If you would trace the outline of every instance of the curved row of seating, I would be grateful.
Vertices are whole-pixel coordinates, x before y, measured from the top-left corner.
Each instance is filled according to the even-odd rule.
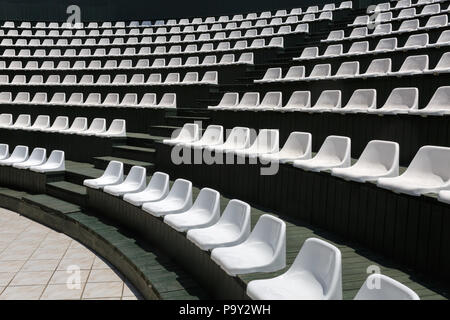
[[[381,23],[400,20],[413,18],[418,17],[423,17],[427,16],[440,14],[444,13],[449,12],[449,4],[443,4],[442,6],[438,3],[434,3],[423,6],[421,12],[417,13],[414,7],[402,9],[395,18],[392,12],[378,12],[375,17],[375,19],[371,18],[369,15],[357,16],[353,22],[347,26],[352,26],[369,25],[373,23]]]
[[[96,107],[124,107],[147,108],[176,108],[177,104],[176,99],[176,94],[172,93],[164,93],[158,104],[157,99],[157,95],[154,93],[145,93],[138,101],[138,95],[134,93],[128,93],[123,96],[121,101],[118,93],[110,93],[106,95],[102,103],[102,95],[99,93],[92,93],[85,95],[82,93],[77,92],[73,93],[66,99],[66,94],[62,92],[55,92],[49,101],[46,92],[39,92],[34,95],[33,99],[30,99],[30,92],[18,92],[13,100],[11,92],[0,92],[0,105],[12,105],[14,104],[23,105],[65,106]]]
[[[369,43],[366,41],[362,41],[354,42],[346,53],[343,52],[343,44],[329,45],[321,55],[319,55],[319,47],[307,47],[303,49],[300,57],[294,57],[293,60],[298,61],[319,59],[334,58],[342,56],[356,56],[381,53],[401,51],[414,50],[429,47],[435,47],[448,46],[450,43],[450,31],[445,29],[435,43],[431,44],[429,42],[429,35],[426,33],[416,34],[409,36],[402,48],[397,46],[397,38],[388,38],[380,39],[376,46],[373,50],[369,50]]]
[[[388,11],[397,10],[412,7],[427,5],[432,3],[436,3],[445,2],[448,0],[417,0],[416,4],[415,2],[413,4],[411,0],[398,0],[400,1],[396,1],[395,6],[391,6],[390,2],[379,3],[375,5],[368,8],[367,11],[369,13],[381,12]]]
[[[14,123],[12,114],[1,113],[0,116],[0,128],[4,129],[17,130],[37,131],[55,133],[73,134],[90,136],[107,137],[126,137],[126,121],[122,119],[114,119],[108,129],[106,125],[106,119],[102,118],[95,118],[88,127],[88,119],[84,117],[77,117],[73,120],[72,125],[69,125],[69,118],[66,116],[57,116],[52,124],[51,124],[49,115],[38,115],[32,125],[31,122],[31,116],[27,114],[20,114]]]
[[[258,15],[257,13],[239,14],[233,15],[230,19],[230,16],[210,17],[201,18],[199,17],[190,19],[188,18],[181,18],[178,22],[174,19],[150,21],[131,21],[127,24],[125,21],[109,22],[102,22],[101,24],[97,22],[90,22],[86,24],[80,22],[72,24],[68,22],[61,23],[55,22],[35,22],[33,27],[32,22],[22,21],[19,26],[13,21],[6,21],[2,24],[1,28],[10,28],[29,29],[33,28],[40,29],[70,29],[74,28],[79,29],[83,28],[90,29],[129,28],[143,28],[151,26],[157,27],[166,26],[179,26],[196,25],[220,23],[250,21],[260,19],[267,19],[274,17],[299,16],[303,14],[307,14],[316,13],[324,11],[332,11],[352,8],[352,1],[343,1],[337,7],[334,3],[326,4],[320,10],[318,6],[310,6],[303,12],[302,8],[292,8],[289,12],[284,9],[278,10],[273,14],[269,11],[262,12]]]
[[[163,35],[176,35],[218,32],[243,32],[250,29],[257,28],[267,28],[293,26],[300,24],[328,19],[331,20],[333,15],[329,11],[321,13],[316,19],[315,14],[310,14],[303,16],[301,20],[296,16],[292,16],[286,17],[284,21],[282,17],[274,18],[269,20],[265,19],[255,20],[254,24],[250,21],[243,21],[238,26],[236,22],[227,23],[224,27],[222,24],[212,24],[210,28],[206,25],[198,25],[196,29],[192,26],[178,27],[172,27],[169,29],[164,27],[154,28],[145,28],[141,30],[137,28],[133,28],[128,30],[124,29],[92,29],[89,31],[82,29],[67,29],[60,32],[58,29],[12,29],[6,30],[0,29],[0,35],[8,37],[31,37],[66,38],[77,37],[81,38],[90,37],[128,37],[132,36]]]
[[[32,171],[41,173],[65,171],[65,158],[64,151],[57,150],[53,150],[47,159],[47,152],[45,148],[34,148],[30,155],[28,146],[19,145],[15,147],[11,154],[9,152],[9,145],[5,144],[0,144],[0,166],[11,166],[20,169],[28,169]]]
[[[182,129],[174,133],[173,138],[163,140],[163,143],[181,148],[190,147],[201,149],[207,152],[230,153],[240,157],[259,160],[266,164],[272,162],[290,163],[295,167],[309,171],[320,172],[331,170],[331,174],[347,180],[362,182],[372,181],[377,183],[377,186],[397,192],[417,196],[429,193],[438,193],[443,190],[450,190],[450,147],[424,146],[420,148],[406,170],[399,176],[399,146],[396,142],[374,140],[369,142],[355,164],[351,165],[351,138],[341,136],[328,136],[317,153],[312,158],[311,149],[311,141],[312,137],[310,133],[292,132],[281,149],[279,147],[279,131],[275,129],[261,129],[250,146],[250,132],[248,128],[237,127],[232,129],[226,141],[223,140],[223,130],[222,126],[212,125],[207,127],[201,138],[198,124],[185,124]]]
[[[280,219],[267,214],[260,216],[252,232],[250,224],[250,207],[247,203],[234,199],[229,202],[220,216],[220,193],[210,188],[203,188],[192,203],[192,182],[182,179],[176,179],[169,191],[169,175],[157,171],[146,186],[146,168],[133,166],[125,180],[123,174],[123,163],[111,160],[101,178],[84,180],[84,185],[120,197],[125,201],[142,208],[143,211],[156,217],[162,217],[164,222],[178,232],[186,232],[186,238],[195,244],[200,250],[211,251],[211,258],[230,276],[259,272],[273,272],[286,267],[286,224]],[[311,238],[306,240],[295,261],[285,274],[272,279],[250,281],[246,290],[250,298],[257,299],[342,299],[342,279],[341,253],[337,248],[322,240]],[[419,299],[412,290],[389,278],[380,276],[394,285],[382,288],[390,293],[395,292],[394,298]],[[362,287],[355,299],[367,299],[376,298]],[[382,297],[388,292],[383,292]]]
[[[407,56],[400,67],[397,71],[392,71],[392,62],[391,58],[375,59],[372,60],[364,73],[360,73],[360,68],[359,61],[348,61],[341,64],[335,74],[331,76],[331,64],[317,64],[313,66],[309,76],[305,76],[305,66],[297,66],[291,67],[283,78],[281,68],[268,68],[262,79],[257,79],[253,82],[260,83],[268,82],[273,83],[291,81],[335,80],[342,79],[382,77],[386,77],[393,76],[398,77],[411,75],[449,73],[450,71],[450,52],[445,52],[441,57],[434,68],[429,68],[429,55],[421,55]]]
[[[117,86],[148,85],[152,86],[169,85],[181,85],[204,84],[218,84],[218,71],[206,71],[200,79],[198,72],[186,72],[182,80],[180,73],[168,73],[162,83],[162,74],[149,74],[146,81],[144,74],[133,74],[130,78],[125,74],[116,74],[112,80],[110,75],[102,74],[96,77],[96,81],[94,81],[94,75],[89,75],[85,74],[78,79],[77,75],[67,74],[63,79],[58,75],[50,75],[45,82],[42,75],[31,75],[28,82],[26,75],[15,75],[9,83],[9,75],[0,75],[0,85],[7,85],[22,86],[37,85],[62,86],[66,85],[71,86],[75,85],[82,86]]]
[[[297,91],[293,92],[286,105],[282,106],[282,92],[267,92],[260,103],[260,92],[245,92],[239,101],[239,93],[229,92],[225,93],[217,106],[207,107],[212,110],[247,111],[300,111],[312,113],[317,112],[356,113],[363,113],[383,115],[388,114],[404,114],[428,116],[442,116],[450,114],[450,86],[444,86],[437,89],[428,103],[424,108],[419,109],[419,92],[417,88],[411,87],[393,89],[383,105],[377,109],[377,100],[376,89],[358,89],[353,92],[347,103],[342,108],[342,94],[340,90],[323,90],[313,106],[311,102],[311,91]]]

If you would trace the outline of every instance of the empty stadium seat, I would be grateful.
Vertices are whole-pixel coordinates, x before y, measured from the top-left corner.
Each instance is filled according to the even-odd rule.
[[[0,160],[1,160],[5,159],[9,157],[9,145],[7,144],[0,144]]]
[[[34,166],[38,166],[43,164],[46,160],[46,149],[42,148],[34,148],[28,159],[26,161],[12,164],[14,165],[12,166],[19,169],[27,169]]]
[[[442,190],[444,191],[440,191],[438,195],[438,200],[445,203],[450,204],[450,190]]]
[[[194,203],[188,210],[174,214],[168,214],[164,216],[164,222],[179,232],[185,232],[191,229],[202,228],[208,227],[214,225],[220,219],[220,193],[215,190],[208,188],[202,188],[200,191]]]
[[[255,280],[250,281],[247,286],[247,295],[254,300],[342,300],[342,272],[341,253],[339,249],[325,241],[315,238],[306,239],[299,253],[291,266],[286,272],[279,276],[271,279]]]
[[[226,273],[232,276],[257,272],[271,272],[279,270],[285,267],[286,263],[286,224],[280,219],[270,215],[265,214],[260,217],[253,230],[245,241],[237,245],[223,248],[214,248],[211,253],[211,259],[217,263]]]
[[[395,142],[376,140],[372,140],[367,144],[360,157],[355,164],[347,168],[335,168],[330,171],[332,175],[345,179],[359,182],[374,181],[382,177],[396,177],[399,173],[399,145]]]
[[[138,166],[133,166],[130,170],[124,181],[118,184],[114,185],[108,185],[103,188],[104,192],[108,193],[115,196],[121,196],[127,193],[139,192],[145,189],[146,185],[146,168]]]
[[[124,172],[123,174],[124,168],[123,163],[118,161],[109,161],[108,165],[103,173],[99,178],[91,179],[86,179],[83,181],[83,185],[87,186],[94,189],[99,189],[105,186],[110,185],[114,185],[119,184],[123,182]]]
[[[94,118],[91,124],[87,130],[76,132],[78,134],[93,136],[106,131],[106,120],[103,118]]]
[[[111,123],[109,127],[106,131],[94,134],[97,136],[104,137],[126,137],[126,121],[123,119],[114,119]]]
[[[232,92],[229,92],[225,93],[217,106],[210,106],[207,108],[212,109],[218,109],[216,110],[226,109],[230,107],[235,107],[238,105],[239,99],[239,94],[237,93]]]
[[[83,117],[76,117],[69,128],[69,129],[62,131],[62,133],[69,134],[79,134],[87,130],[88,127],[88,123],[87,118]]]
[[[353,93],[349,100],[345,106],[341,108],[337,108],[336,110],[332,110],[333,112],[346,113],[352,113],[367,112],[368,110],[376,108],[376,89],[356,89]]]
[[[367,69],[365,73],[361,74],[360,73],[360,77],[365,78],[374,77],[385,76],[391,72],[392,64],[392,62],[390,58],[385,58],[383,59],[376,59],[372,60]]]
[[[412,290],[406,286],[395,280],[384,275],[375,273],[368,276],[366,280],[355,296],[354,300],[420,300],[419,296]]]
[[[187,231],[187,238],[200,248],[205,251],[220,247],[229,247],[237,245],[241,243],[247,239],[251,230],[250,215],[251,209],[248,204],[239,200],[234,199],[229,201],[222,215],[218,221],[211,226],[203,228],[195,229],[194,228]]]
[[[250,147],[244,149],[236,150],[235,154],[242,157],[248,156],[249,158],[253,158],[263,154],[278,152],[279,148],[279,130],[275,129],[261,129],[258,134],[258,135],[253,143]]]
[[[406,58],[398,71],[389,73],[387,74],[395,76],[412,75],[419,74],[423,73],[428,70],[429,60],[428,55],[416,55],[414,56],[409,56]]]
[[[124,195],[123,199],[128,202],[136,206],[140,206],[144,203],[149,202],[161,200],[166,197],[169,191],[169,175],[161,172],[155,172],[146,188],[142,191],[134,193],[128,193]]]
[[[307,91],[296,91],[292,93],[292,94],[286,105],[281,109],[279,110],[284,111],[296,111],[306,109],[310,109],[311,107],[311,92]]]
[[[30,170],[33,171],[41,173],[54,172],[64,171],[65,169],[65,155],[64,151],[57,150],[53,150],[48,158],[46,162],[40,165],[30,167]]]
[[[429,115],[429,116],[433,115],[438,116],[446,115],[450,114],[450,86],[444,86],[437,89],[428,103],[423,109],[412,110],[408,113],[415,114],[425,116]]]
[[[31,119],[30,115],[26,114],[19,114],[19,115],[13,125],[8,128],[15,129],[22,129],[30,126],[31,124]]]
[[[208,150],[218,152],[224,152],[231,151],[248,148],[250,145],[250,129],[243,127],[234,127],[231,131],[226,140],[223,144],[215,145],[211,145],[204,147]]]
[[[12,125],[13,121],[13,119],[12,114],[3,113],[1,114],[0,115],[0,128],[4,127],[8,127]]]
[[[284,145],[280,151],[275,153],[267,154],[261,154],[260,159],[266,162],[277,162],[284,163],[291,162],[295,160],[306,159],[310,159],[311,157],[312,136],[310,133],[302,132],[291,132]]]
[[[10,156],[0,160],[0,165],[3,166],[12,166],[13,164],[23,162],[27,160],[29,156],[29,151],[28,146],[18,145],[14,148],[14,149]]]
[[[351,138],[340,136],[328,136],[323,143],[320,149],[312,159],[296,160],[293,162],[293,166],[308,171],[318,171],[329,170],[335,168],[345,168],[350,166],[351,162]]]
[[[407,113],[411,110],[415,110],[418,109],[418,88],[394,88],[391,93],[382,107],[378,109],[369,109],[367,112],[381,115],[386,114],[402,114]]]
[[[341,108],[341,91],[339,90],[326,90],[322,91],[318,99],[313,107],[309,109],[306,109],[306,111],[311,112],[318,112],[331,111],[335,109]]]
[[[46,129],[45,130],[45,131],[52,132],[56,132],[63,131],[69,128],[69,121],[68,117],[64,116],[57,116],[54,121],[52,125]]]
[[[167,196],[161,200],[151,202],[147,202],[142,205],[142,209],[152,215],[157,217],[161,217],[170,214],[174,214],[183,212],[189,209],[192,205],[192,182],[182,179],[177,179],[172,186]]]
[[[205,131],[200,139],[196,141],[180,143],[179,145],[187,147],[196,148],[203,148],[209,146],[218,145],[223,143],[223,126],[217,125],[209,125],[205,130]]]
[[[419,150],[404,173],[397,177],[387,178],[382,178],[378,179],[377,185],[382,188],[388,189],[397,193],[403,193],[415,196],[419,196],[426,193],[437,193],[450,187],[450,148],[434,146],[422,146]]]
[[[198,124],[190,124],[188,123],[183,125],[183,126],[180,131],[175,131],[174,134],[177,133],[177,135],[172,137],[171,139],[164,139],[162,143],[170,145],[175,145],[181,143],[185,143],[197,141],[199,138],[199,133],[200,135]]]

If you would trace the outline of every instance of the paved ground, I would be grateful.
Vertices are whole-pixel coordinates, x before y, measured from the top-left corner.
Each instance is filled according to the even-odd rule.
[[[97,299],[133,300],[141,298],[135,289],[125,280],[121,274],[93,252],[76,241],[66,236],[11,211],[0,208],[0,300],[10,300],[14,299],[29,300],[47,300],[74,299],[78,300]]]

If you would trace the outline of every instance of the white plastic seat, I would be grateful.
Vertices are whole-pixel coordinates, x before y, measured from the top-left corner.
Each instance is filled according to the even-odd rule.
[[[57,150],[53,150],[48,158],[46,162],[40,165],[32,166],[29,169],[32,171],[42,173],[51,172],[55,172],[64,171],[65,169],[65,155],[64,151]]]
[[[278,152],[279,150],[279,130],[275,129],[261,129],[258,134],[258,135],[253,143],[250,147],[244,149],[236,150],[234,153],[239,156],[242,157],[248,156],[250,158],[254,158],[259,156],[259,155]]]
[[[419,196],[428,193],[437,193],[442,190],[450,189],[450,148],[446,147],[430,146],[422,146],[419,150],[404,173],[397,177],[389,178],[382,178],[378,179],[377,186],[399,193],[403,193],[415,196]]]
[[[103,137],[126,137],[126,121],[123,119],[114,119],[111,123],[109,127],[106,131],[95,134],[96,136]]]
[[[375,273],[368,276],[366,280],[355,296],[354,300],[420,300],[419,296],[412,290],[406,286],[395,280],[386,276],[381,274]],[[375,284],[379,284],[378,288]]]
[[[203,148],[209,146],[223,144],[223,126],[217,125],[209,125],[205,130],[205,131],[200,139],[196,141],[180,143],[179,145],[187,147],[198,148]]]
[[[28,159],[29,155],[29,150],[28,146],[18,145],[14,148],[14,149],[10,156],[4,159],[0,160],[0,165],[2,166],[6,165],[7,166],[11,166],[16,163],[20,163],[25,161]]]
[[[410,49],[416,49],[420,48],[425,47],[428,45],[429,41],[429,37],[427,33],[422,33],[424,34],[416,34],[409,36],[405,44],[401,49],[403,50]]]
[[[10,128],[15,129],[22,129],[30,126],[31,124],[31,116],[27,114],[20,114],[12,126],[10,126]]]
[[[99,93],[89,93],[89,94],[86,99],[86,100],[83,105],[86,106],[100,106],[101,104],[101,94]]]
[[[176,98],[176,94],[174,93],[165,93],[159,102],[156,107],[161,108],[176,108],[177,106]]]
[[[331,65],[329,64],[315,64],[309,76],[304,79],[307,80],[319,80],[330,76],[331,74]]]
[[[450,71],[450,52],[447,52],[443,54],[438,62],[434,68],[426,72],[427,73],[431,73],[436,75],[442,73],[449,73]]]
[[[162,143],[170,145],[175,145],[181,143],[196,142],[199,138],[199,128],[198,124],[192,123],[187,123],[183,125],[183,127],[179,130],[175,130],[172,135],[172,139],[164,139]]]
[[[139,102],[138,107],[155,107],[156,105],[156,94],[152,93],[145,93]]]
[[[419,74],[423,73],[428,70],[429,60],[429,59],[428,55],[416,55],[414,56],[408,56],[404,61],[400,68],[397,72],[392,72],[388,74],[398,76],[408,75],[412,75]]]
[[[318,99],[313,107],[309,109],[306,110],[309,112],[317,112],[332,111],[335,109],[341,108],[341,97],[342,95],[340,90],[326,90],[322,91]]]
[[[424,6],[419,14],[417,14],[418,16],[433,15],[439,14],[441,10],[439,4],[430,4],[425,6]]]
[[[58,132],[66,130],[69,128],[69,118],[65,116],[57,116],[51,126],[43,130],[50,132]]]
[[[34,148],[30,156],[26,161],[12,164],[14,168],[15,167],[19,169],[27,169],[33,166],[37,166],[43,164],[46,160],[46,149],[42,148]]]
[[[345,38],[348,39],[353,39],[364,38],[368,36],[368,28],[366,27],[358,27],[353,29],[348,37]]]
[[[405,8],[400,11],[396,18],[391,19],[394,20],[399,20],[413,18],[416,16],[416,9],[414,8]]]
[[[334,110],[332,112],[347,113],[353,113],[366,112],[370,109],[376,109],[376,89],[356,89],[353,93],[346,105],[342,108]]]
[[[415,31],[419,29],[419,20],[417,19],[413,19],[409,20],[406,20],[402,22],[397,30],[392,32],[393,33],[399,33],[410,32]]]
[[[170,214],[177,214],[185,211],[192,207],[192,182],[182,179],[177,179],[172,186],[167,196],[161,200],[151,202],[147,202],[142,205],[142,209],[152,215],[157,217],[161,217]]]
[[[117,93],[108,93],[105,98],[102,104],[103,106],[107,106],[111,107],[114,106],[118,106],[120,101],[119,94]]]
[[[229,107],[229,109],[243,110],[244,109],[248,108],[257,107],[260,103],[260,96],[258,92],[245,92],[240,101],[236,107]]]
[[[361,41],[357,42],[353,42],[349,49],[344,55],[350,56],[359,55],[365,54],[369,52],[369,42],[367,41]]]
[[[418,109],[418,100],[419,92],[417,88],[394,88],[385,103],[380,109],[372,109],[368,110],[369,113],[382,114],[402,114],[407,113],[411,110],[415,110]]]
[[[321,42],[338,41],[343,40],[345,35],[344,34],[344,30],[333,30],[332,32],[331,30],[327,38],[328,39],[321,40]]]
[[[282,69],[280,68],[271,68],[267,69],[262,79],[255,79],[254,81],[255,83],[264,82],[275,82],[281,79],[282,75]]]
[[[217,106],[208,106],[208,109],[221,109],[219,110],[225,109],[225,110],[230,107],[235,107],[238,105],[239,99],[239,94],[237,93],[232,92],[228,92],[224,94],[221,100]]]
[[[342,44],[339,44],[335,45],[330,45],[328,46],[323,54],[324,55],[318,56],[321,58],[335,57],[341,55],[343,52],[343,46]]]
[[[169,175],[165,173],[159,172],[155,172],[146,188],[142,191],[133,193],[128,193],[124,195],[123,199],[128,202],[136,206],[141,206],[143,203],[161,200],[166,197],[169,191]]]
[[[124,181],[118,184],[114,185],[108,185],[103,188],[104,192],[108,193],[115,196],[121,196],[127,193],[139,192],[145,189],[146,185],[146,168],[138,166],[133,166],[130,170],[127,176]]]
[[[437,47],[446,46],[450,45],[450,30],[443,30],[436,42],[432,44],[428,44],[428,47]]]
[[[220,219],[220,194],[215,190],[208,188],[202,188],[200,191],[194,203],[188,210],[174,214],[168,214],[164,216],[164,222],[179,232],[186,232],[191,229],[202,228],[208,227],[214,225]]]
[[[317,58],[319,54],[319,50],[318,47],[306,47],[308,48],[304,48],[300,56],[301,57],[296,57],[292,59],[294,60],[304,60],[313,59]]]
[[[129,107],[136,107],[138,103],[138,99],[137,94],[133,93],[129,93],[125,94],[120,103],[120,106]]]
[[[44,130],[50,127],[50,117],[47,115],[38,115],[33,124],[29,127],[24,128],[25,130],[36,131]]]
[[[393,51],[397,49],[397,38],[384,38],[379,41],[376,47],[373,51],[369,51],[369,52],[374,53],[382,53],[389,52]]]
[[[292,93],[292,94],[286,105],[282,108],[281,107],[280,111],[293,111],[306,109],[310,109],[311,107],[311,92],[309,91],[296,91]]]
[[[286,264],[286,224],[280,219],[270,215],[264,214],[259,219],[253,230],[244,242],[231,247],[219,248],[213,249],[211,253],[211,259],[217,263],[225,272],[231,276],[259,272],[273,272],[284,268]]]
[[[439,192],[438,197],[438,201],[445,203],[450,204],[450,190],[443,190]]]
[[[348,62],[343,62],[339,67],[335,75],[330,78],[334,79],[344,79],[353,77],[358,75],[359,73],[359,61],[350,61]]]
[[[200,81],[201,84],[218,84],[218,72],[216,71],[209,71],[205,72],[201,80]]]
[[[304,243],[299,253],[290,268],[283,274],[274,278],[261,280],[253,280],[248,283],[247,288],[247,295],[254,300],[342,300],[342,270],[341,253],[338,248],[325,241],[315,238],[308,238]]]
[[[13,123],[13,118],[12,114],[3,113],[1,114],[0,115],[0,128],[3,127],[3,128],[11,126]]]
[[[372,77],[376,77],[385,76],[391,72],[392,65],[392,61],[389,57],[384,59],[376,59],[372,60],[367,69],[365,73],[364,73],[359,76],[365,78]]]
[[[388,23],[384,23],[386,24],[382,24],[376,25],[376,26],[372,33],[371,32],[370,36],[374,37],[372,36],[390,35],[392,32],[392,24]]]
[[[282,81],[297,81],[303,79],[305,76],[305,67],[303,66],[293,66],[289,68],[286,74],[282,79]]]
[[[87,130],[80,132],[78,132],[78,134],[89,135],[95,135],[106,131],[106,120],[103,118],[94,118],[91,124]]]
[[[208,227],[203,227],[199,229],[190,228],[187,232],[187,238],[200,248],[205,251],[220,247],[228,247],[238,245],[247,239],[251,231],[250,216],[251,209],[248,204],[239,200],[234,199],[229,201],[229,202],[218,222]]]
[[[414,114],[423,115],[421,116],[433,115],[437,116],[448,115],[450,114],[450,86],[444,86],[438,88],[433,95],[426,107],[422,109],[412,110],[408,113]]]
[[[365,25],[369,24],[370,19],[368,15],[364,15],[362,16],[357,16],[353,22],[347,26],[352,26]]]
[[[83,185],[94,189],[99,189],[109,185],[116,185],[122,183],[124,177],[123,170],[124,172],[124,167],[122,162],[114,161],[110,161],[107,167],[104,172],[99,178],[93,179],[86,179],[83,181]]]
[[[250,129],[243,127],[234,127],[231,131],[226,140],[223,144],[206,146],[205,149],[221,153],[242,149],[248,148],[250,144]]]
[[[335,168],[342,168],[349,167],[351,163],[351,138],[340,136],[332,136],[327,137],[318,152],[312,159],[302,160],[296,160],[293,162],[293,166],[308,171],[320,171],[329,170]]]
[[[87,118],[83,117],[76,117],[72,123],[72,124],[69,129],[62,131],[62,133],[73,134],[79,134],[85,131],[88,127],[88,122]]]
[[[67,102],[68,105],[82,105],[83,103],[83,95],[82,93],[78,93],[74,92],[76,93],[72,93]]]
[[[399,173],[399,146],[396,142],[376,140],[373,140],[369,142],[356,163],[350,167],[346,168],[338,168],[332,169],[332,175],[345,179],[359,182],[374,181],[382,177],[396,177]]]
[[[286,163],[291,162],[295,160],[306,159],[311,159],[311,154],[312,136],[310,133],[302,132],[291,132],[284,145],[280,151],[275,153],[261,155],[260,158],[262,161],[269,162],[275,162]]]

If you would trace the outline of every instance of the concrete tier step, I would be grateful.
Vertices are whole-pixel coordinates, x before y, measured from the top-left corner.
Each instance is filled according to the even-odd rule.
[[[60,181],[56,182],[51,182],[46,184],[46,189],[48,194],[59,199],[81,206],[85,206],[86,200],[86,187],[79,184],[75,184],[70,182],[64,181]]]
[[[105,170],[109,162],[114,160],[117,161],[123,162],[124,164],[125,173],[128,173],[132,166],[141,166],[147,169],[147,174],[151,174],[154,170],[154,166],[155,167],[154,163],[135,160],[124,158],[115,157],[109,156],[105,156],[101,157],[97,157],[93,158],[94,160],[94,164],[95,168]]]
[[[113,146],[112,151],[112,156],[124,158],[129,158],[135,160],[144,161],[148,161],[153,162],[155,159],[155,153],[156,153],[154,148],[150,148],[138,146],[128,145],[122,145],[120,146]]]

